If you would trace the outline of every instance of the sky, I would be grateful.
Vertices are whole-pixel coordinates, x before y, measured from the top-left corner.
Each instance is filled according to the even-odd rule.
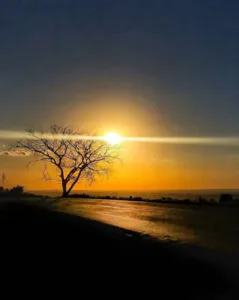
[[[105,132],[115,131],[124,136],[206,136],[227,137],[239,135],[238,102],[239,90],[239,3],[235,0],[147,0],[103,0],[53,0],[31,1],[1,0],[0,8],[0,129],[21,130],[32,128],[46,131],[50,124],[56,123]],[[116,166],[112,178],[99,181],[89,189],[154,189],[238,188],[239,176],[239,148],[227,146],[179,145],[158,145],[131,143],[124,143],[122,147],[122,164]],[[40,181],[39,166],[26,170],[26,157],[0,156],[0,169],[8,174],[8,184],[24,183],[29,189],[56,187]]]

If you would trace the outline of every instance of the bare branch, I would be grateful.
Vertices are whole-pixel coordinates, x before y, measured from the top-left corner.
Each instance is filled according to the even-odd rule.
[[[98,140],[83,140],[74,139],[75,135],[83,135],[68,127],[62,127],[58,125],[54,125],[50,127],[49,135],[50,133],[52,138],[48,138],[42,133],[38,133],[33,130],[28,130],[29,139],[18,141],[14,147],[28,150],[34,155],[35,159],[33,162],[43,162],[45,166],[43,173],[44,180],[56,180],[61,182],[63,196],[67,196],[78,182],[81,178],[87,180],[90,184],[95,181],[97,176],[109,175],[111,166],[116,159],[118,159],[119,155],[118,147],[110,146],[107,142]],[[53,177],[49,175],[47,167],[49,165],[54,166],[57,171],[57,175]]]

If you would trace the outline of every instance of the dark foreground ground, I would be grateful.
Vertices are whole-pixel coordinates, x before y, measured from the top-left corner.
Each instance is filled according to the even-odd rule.
[[[35,206],[24,203],[17,202],[0,205],[1,257],[3,261],[16,267],[20,264],[26,270],[28,265],[34,266],[34,273],[43,270],[43,282],[45,273],[56,272],[58,276],[65,278],[73,275],[78,282],[80,294],[88,293],[86,299],[95,296],[97,298],[126,299],[139,297],[148,299],[155,298],[168,299],[177,297],[181,299],[239,299],[236,286],[233,280],[238,278],[230,278],[218,267],[205,261],[194,258],[170,244],[157,242],[133,232],[59,212],[53,211],[42,206]]]

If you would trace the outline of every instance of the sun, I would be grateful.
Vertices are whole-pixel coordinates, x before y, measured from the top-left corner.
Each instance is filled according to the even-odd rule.
[[[120,135],[114,132],[110,132],[108,133],[104,136],[105,142],[106,140],[109,144],[114,145],[115,145],[121,142],[122,138]]]

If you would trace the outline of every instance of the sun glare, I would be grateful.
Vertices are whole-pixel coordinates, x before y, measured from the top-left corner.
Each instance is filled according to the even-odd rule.
[[[119,144],[122,139],[122,137],[118,134],[114,132],[110,132],[106,134],[104,138],[109,144],[114,145]]]

